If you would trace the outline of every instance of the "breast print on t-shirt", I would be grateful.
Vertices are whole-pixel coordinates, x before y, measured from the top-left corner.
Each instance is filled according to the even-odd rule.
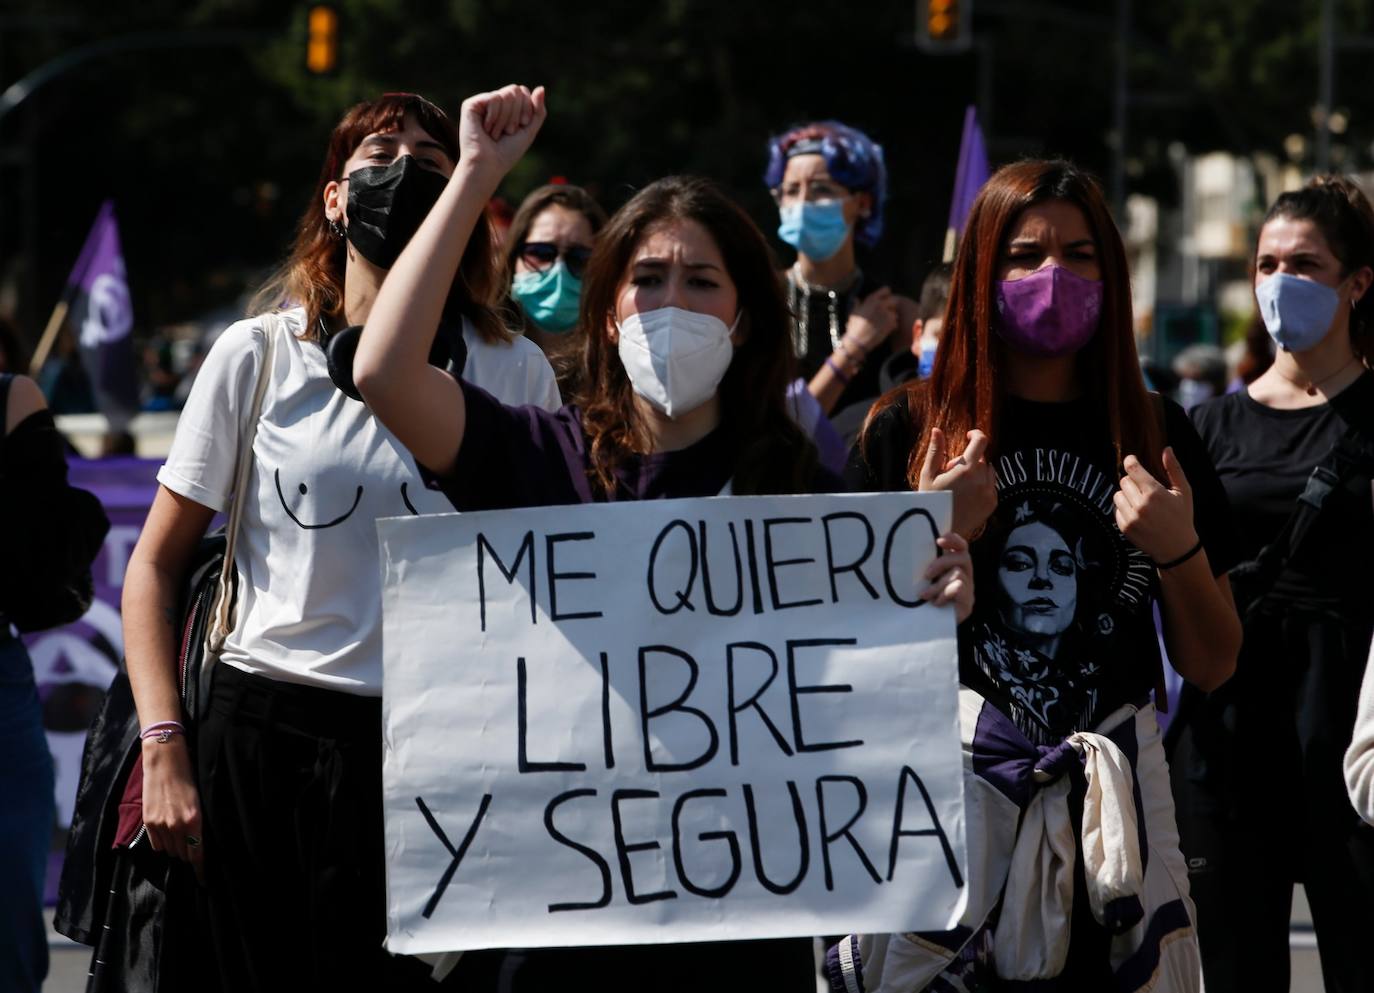
[[[1089,727],[1106,684],[1126,677],[1114,668],[1129,665],[1120,637],[1148,616],[1154,571],[1151,560],[1123,536],[1115,524],[1114,496],[1118,480],[1082,454],[1051,447],[1019,447],[997,457],[998,509],[974,547],[977,594],[971,642],[973,661],[993,683],[1009,715],[1033,743],[1053,744],[1072,731]]]

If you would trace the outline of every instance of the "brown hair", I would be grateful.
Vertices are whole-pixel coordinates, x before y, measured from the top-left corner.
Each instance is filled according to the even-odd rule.
[[[550,206],[559,206],[579,213],[587,219],[595,237],[607,223],[607,215],[598,202],[583,188],[564,184],[549,184],[536,189],[526,197],[514,215],[506,232],[499,278],[503,293],[500,310],[506,325],[518,333],[527,334],[533,325],[523,308],[510,294],[517,259],[535,220]],[[541,339],[561,391],[567,393],[575,389],[580,373],[582,352],[579,341],[579,328],[573,328],[570,332],[555,338],[551,336]]]
[[[323,198],[326,185],[337,180],[346,161],[368,135],[399,130],[410,114],[456,163],[458,159],[457,129],[440,108],[418,94],[392,93],[351,107],[334,127],[314,192],[300,220],[289,257],[252,298],[250,314],[300,305],[307,311],[303,338],[317,341],[319,317],[340,318],[344,310],[345,240],[332,234],[324,211]],[[455,275],[453,303],[487,342],[504,342],[510,339],[494,307],[498,296],[491,228],[485,215],[479,216]]]
[[[1374,208],[1359,186],[1351,179],[1338,175],[1314,176],[1302,189],[1281,194],[1265,215],[1264,224],[1277,217],[1312,221],[1342,266],[1343,277],[1363,267],[1374,269]],[[1367,365],[1374,361],[1374,293],[1366,292],[1353,308],[1350,318],[1350,333],[1355,354]]]
[[[765,239],[747,215],[711,182],[696,177],[668,177],[643,189],[613,216],[600,235],[585,274],[580,320],[584,333],[583,383],[578,399],[588,440],[592,478],[609,495],[615,491],[615,472],[632,454],[648,452],[649,442],[635,403],[630,381],[607,331],[634,252],[651,230],[670,220],[691,220],[703,226],[714,239],[738,292],[741,341],[718,389],[722,425],[733,442],[733,492],[745,494],[808,492],[815,474],[818,453],[786,410],[786,391],[794,376],[788,316],[774,260]]]
[[[1162,417],[1145,387],[1134,341],[1128,268],[1124,248],[1097,181],[1073,164],[1062,160],[1026,160],[1002,167],[988,180],[971,208],[953,270],[941,342],[930,379],[902,385],[875,404],[874,413],[905,396],[920,437],[909,455],[907,481],[915,490],[934,427],[943,430],[953,449],[961,449],[967,432],[977,427],[989,435],[991,454],[996,452],[1004,386],[1005,347],[994,330],[998,263],[1013,224],[1027,206],[1058,199],[1081,208],[1097,246],[1104,291],[1100,329],[1078,354],[1079,371],[1089,401],[1109,430],[1119,467],[1126,454],[1135,454],[1156,476],[1161,473]]]

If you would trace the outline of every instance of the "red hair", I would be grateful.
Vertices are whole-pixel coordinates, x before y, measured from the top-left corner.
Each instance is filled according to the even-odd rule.
[[[413,116],[422,129],[441,145],[454,164],[458,161],[457,129],[449,117],[433,103],[415,93],[388,93],[374,100],[357,103],[346,112],[331,132],[323,165],[308,206],[300,221],[289,257],[254,297],[249,310],[255,313],[287,306],[303,306],[306,311],[304,338],[318,338],[317,321],[322,316],[338,319],[344,312],[345,241],[331,233],[322,202],[327,184],[340,180],[345,163],[367,135],[401,130],[408,114]],[[498,295],[493,236],[486,215],[479,217],[455,276],[455,302],[485,340],[493,342],[510,340],[494,308]]]
[[[1107,425],[1119,467],[1126,454],[1135,454],[1155,475],[1161,474],[1162,415],[1144,385],[1134,339],[1129,275],[1124,248],[1097,181],[1065,160],[1028,160],[1002,167],[987,181],[971,209],[953,269],[940,346],[930,379],[899,386],[876,403],[868,419],[905,396],[919,439],[909,456],[907,477],[912,489],[916,489],[933,427],[942,429],[956,455],[968,431],[977,428],[989,435],[991,455],[995,455],[999,438],[998,428],[1005,388],[1005,347],[994,331],[998,265],[1013,225],[1026,207],[1055,199],[1081,208],[1096,244],[1104,291],[1100,329],[1077,355],[1080,379],[1095,414]]]

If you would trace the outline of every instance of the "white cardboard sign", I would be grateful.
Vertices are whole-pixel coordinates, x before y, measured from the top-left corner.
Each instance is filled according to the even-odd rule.
[[[961,913],[967,881],[953,611],[922,603],[923,574],[950,519],[947,493],[840,496],[738,497],[591,505],[390,519],[379,522],[384,574],[384,763],[389,949],[409,954],[478,948],[664,942],[949,929]]]

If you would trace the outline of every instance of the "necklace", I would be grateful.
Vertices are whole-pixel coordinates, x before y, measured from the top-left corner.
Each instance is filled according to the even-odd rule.
[[[1304,389],[1307,396],[1317,396],[1319,387],[1335,378],[1359,360],[1357,356],[1352,356],[1333,372],[1317,380],[1310,380],[1305,387],[1300,381],[1285,375],[1281,368],[1275,365],[1275,372],[1283,379],[1299,389]]]
[[[829,334],[833,350],[839,350],[842,333],[840,327],[840,302],[842,298],[847,301],[854,288],[860,284],[863,274],[857,267],[846,281],[837,288],[811,287],[802,276],[796,264],[787,271],[789,291],[789,304],[795,318],[792,325],[794,352],[798,358],[806,357],[809,348],[810,303],[813,295],[825,294],[826,300]]]

